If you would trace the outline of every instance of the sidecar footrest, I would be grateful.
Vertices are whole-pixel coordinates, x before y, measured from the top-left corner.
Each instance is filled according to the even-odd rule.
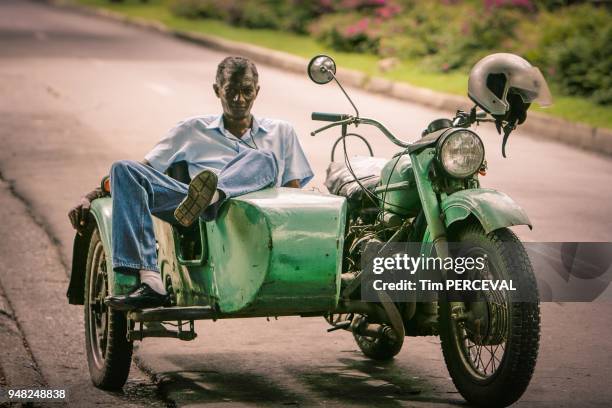
[[[128,312],[127,317],[136,322],[151,322],[174,321],[181,320],[185,321],[192,320],[215,319],[216,315],[215,310],[209,306],[193,306],[191,307],[164,307],[140,310]]]
[[[175,325],[178,330],[169,330],[160,323],[158,322],[149,322],[145,323],[141,322],[136,323],[132,320],[128,320],[129,324],[127,335],[127,339],[130,341],[141,341],[147,337],[157,337],[174,338],[186,341],[194,340],[197,336],[194,329],[194,324],[193,320],[188,322],[178,321]],[[188,329],[185,331],[184,324],[188,323]]]

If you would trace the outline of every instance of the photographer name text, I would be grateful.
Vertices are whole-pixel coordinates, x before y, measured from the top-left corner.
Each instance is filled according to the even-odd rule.
[[[416,281],[402,280],[398,282],[386,282],[381,279],[372,281],[374,290],[381,291],[415,291],[419,290],[426,291],[448,291],[452,290],[461,291],[516,291],[513,280],[447,280],[444,282],[436,282],[431,280],[423,279]]]
[[[428,257],[424,256],[412,257],[407,254],[397,254],[389,257],[375,257],[372,261],[372,274],[381,275],[386,272],[391,272],[394,277],[398,273],[404,273],[412,276],[418,271],[424,272],[445,270],[453,272],[458,275],[462,275],[467,272],[475,272],[477,276],[484,277],[482,273],[487,264],[487,256],[473,257]],[[513,280],[468,278],[460,279],[447,279],[443,282],[436,281],[429,279],[413,279],[389,280],[380,278],[372,281],[373,289],[379,291],[476,291],[516,291]]]

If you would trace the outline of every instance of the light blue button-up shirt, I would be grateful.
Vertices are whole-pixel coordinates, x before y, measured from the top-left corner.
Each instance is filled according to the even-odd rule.
[[[239,139],[224,128],[222,115],[208,115],[189,118],[179,123],[166,134],[159,142],[144,158],[158,171],[163,172],[172,164],[179,161],[184,161],[188,163],[189,173],[192,178],[202,170],[207,169],[218,172],[243,149],[257,148],[270,150],[276,155],[279,175],[275,186],[281,186],[292,180],[298,180],[302,188],[314,175],[302,149],[293,126],[287,122],[280,120],[253,117],[252,127]]]

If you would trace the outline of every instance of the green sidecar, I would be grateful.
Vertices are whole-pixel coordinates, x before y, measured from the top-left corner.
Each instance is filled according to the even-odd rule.
[[[162,278],[172,299],[172,307],[121,313],[105,306],[104,298],[110,294],[125,294],[138,283],[137,276],[114,272],[112,265],[112,200],[108,197],[94,200],[91,207],[91,226],[82,236],[77,235],[75,239],[69,297],[70,303],[85,305],[86,344],[91,375],[95,385],[110,389],[122,387],[128,376],[133,341],[149,337],[171,337],[187,340],[195,339],[193,320],[290,315],[323,316],[336,309],[340,293],[346,212],[346,201],[344,197],[289,188],[270,188],[229,200],[224,206],[217,220],[208,223],[201,221],[187,228],[154,218],[158,257]],[[178,330],[167,330],[160,322],[177,322]]]
[[[343,198],[288,188],[271,188],[231,199],[217,220],[187,228],[176,226],[154,218],[160,268],[162,275],[177,307],[207,307],[217,317],[286,315],[326,311],[335,306],[338,300],[342,249],[346,206]],[[92,206],[92,213],[98,225],[104,225],[98,230],[106,254],[111,254],[111,223],[112,207],[110,198],[96,200]],[[108,275],[109,293],[124,294],[137,283],[135,276],[116,273]],[[113,261],[107,256],[109,270]]]

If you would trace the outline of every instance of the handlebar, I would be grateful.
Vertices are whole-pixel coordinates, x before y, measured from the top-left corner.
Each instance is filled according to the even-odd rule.
[[[333,117],[333,122],[311,132],[311,136],[314,136],[318,133],[336,126],[347,126],[353,124],[356,126],[363,124],[370,125],[376,127],[393,143],[404,148],[408,147],[410,143],[397,139],[386,127],[376,120],[358,117],[354,117],[350,115],[343,114],[315,113],[312,114],[312,120],[321,120],[332,121]]]
[[[338,122],[349,118],[350,116],[351,115],[343,114],[332,113],[320,112],[313,112],[311,116],[312,120],[332,122]]]

